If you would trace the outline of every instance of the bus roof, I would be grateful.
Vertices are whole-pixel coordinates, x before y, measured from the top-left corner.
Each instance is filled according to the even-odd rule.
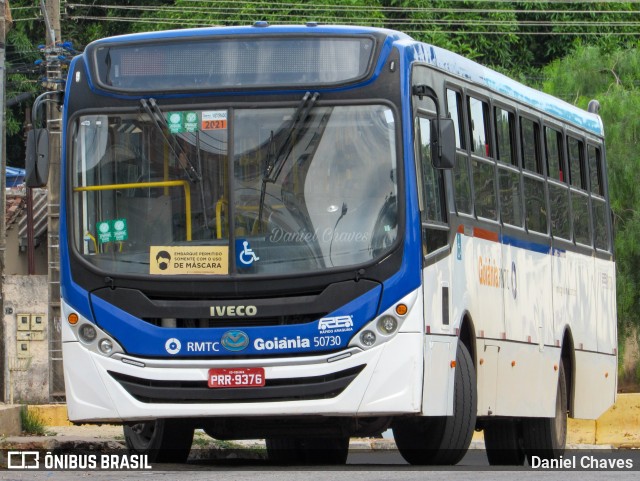
[[[92,45],[135,42],[189,38],[238,35],[263,35],[310,34],[359,35],[377,33],[382,33],[403,52],[408,62],[423,62],[440,70],[508,97],[598,135],[603,135],[604,131],[601,119],[597,114],[591,113],[553,96],[527,86],[474,61],[442,48],[419,42],[404,33],[394,30],[371,27],[308,24],[304,25],[289,25],[267,26],[266,22],[257,22],[253,26],[231,27],[212,27],[162,31],[130,34],[97,40]]]

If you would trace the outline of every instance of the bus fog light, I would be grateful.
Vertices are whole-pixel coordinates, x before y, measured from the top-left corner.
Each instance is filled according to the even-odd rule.
[[[360,339],[363,345],[370,347],[374,345],[376,341],[376,336],[374,332],[372,331],[366,330],[368,331],[364,331],[360,336]]]
[[[90,343],[94,341],[97,336],[97,332],[95,328],[90,324],[83,324],[78,331],[79,336],[82,341],[86,343]]]
[[[378,321],[377,326],[380,333],[384,335],[388,335],[394,333],[398,327],[398,323],[396,319],[390,316],[384,316]]]
[[[99,348],[102,353],[107,355],[111,353],[113,350],[113,344],[110,340],[106,339],[102,339],[99,343]]]

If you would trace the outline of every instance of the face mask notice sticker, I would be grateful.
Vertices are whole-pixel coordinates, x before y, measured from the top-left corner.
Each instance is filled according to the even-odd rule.
[[[224,275],[228,274],[228,246],[150,246],[150,274],[167,275],[181,275],[188,274],[211,275]]]

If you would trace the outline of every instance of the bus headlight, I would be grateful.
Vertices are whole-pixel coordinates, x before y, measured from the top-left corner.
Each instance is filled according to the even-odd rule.
[[[71,330],[73,340],[79,340],[86,349],[103,356],[110,357],[116,354],[124,353],[123,349],[117,341],[112,336],[90,321],[77,313],[73,312],[68,315],[68,318],[74,320],[74,322],[69,321],[68,326]]]
[[[378,331],[383,335],[388,335],[392,334],[397,330],[398,326],[398,321],[392,316],[387,315],[382,317],[378,320],[377,327]]]
[[[360,340],[362,344],[368,347],[370,347],[374,345],[376,341],[377,338],[374,332],[369,330],[365,330],[367,331],[362,332],[360,336]]]
[[[411,317],[410,312],[417,299],[421,298],[418,289],[404,296],[404,297],[397,302],[386,309],[377,316],[361,327],[359,334],[354,335],[349,343],[349,347],[358,348],[364,350],[375,348],[394,339],[396,335],[404,329],[408,320],[412,323],[406,332],[417,332],[420,328],[418,322],[418,315]]]
[[[110,355],[113,350],[113,342],[108,339],[103,339],[99,342],[98,346],[101,352],[105,354],[106,355]]]
[[[97,335],[96,330],[93,325],[89,324],[82,324],[78,330],[78,334],[81,340],[87,344],[92,343],[96,339]]]

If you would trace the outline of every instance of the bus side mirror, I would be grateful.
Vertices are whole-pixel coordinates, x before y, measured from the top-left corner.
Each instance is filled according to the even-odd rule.
[[[455,125],[452,119],[448,118],[441,118],[436,122],[431,122],[432,154],[432,164],[435,169],[450,169],[454,168],[455,164],[456,142],[455,137]],[[438,126],[440,131],[438,133]]]
[[[25,180],[26,185],[31,188],[38,187],[43,187],[47,184],[49,169],[49,160],[48,156],[49,146],[49,137],[47,129],[43,128],[37,128],[28,132],[27,136],[26,155],[25,165],[26,169]]]

